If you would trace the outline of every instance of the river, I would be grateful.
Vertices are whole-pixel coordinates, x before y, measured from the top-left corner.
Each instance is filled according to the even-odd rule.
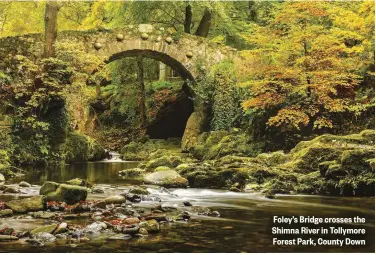
[[[0,243],[0,251],[5,252],[147,252],[374,252],[375,248],[374,209],[374,198],[335,197],[288,195],[278,196],[274,199],[266,199],[261,194],[239,193],[220,190],[200,189],[172,189],[172,194],[162,194],[157,188],[149,187],[151,192],[159,195],[163,202],[177,204],[183,201],[190,201],[193,205],[204,206],[221,213],[221,217],[195,216],[185,223],[163,224],[160,232],[149,236],[145,239],[133,239],[126,241],[108,241],[105,234],[90,236],[90,241],[79,243],[77,247],[66,247],[66,244],[57,242],[40,247],[32,247],[27,243]],[[272,224],[273,216],[284,216],[353,217],[357,216],[366,218],[366,224],[334,224],[347,228],[366,228],[366,235],[362,238],[366,240],[365,246],[277,246],[272,244],[273,237],[288,240],[289,236],[277,236],[272,234],[272,226],[288,226]],[[105,194],[90,194],[88,199],[100,199],[113,194],[119,193],[124,187],[135,184],[141,184],[140,180],[123,179],[116,174],[119,170],[135,167],[138,162],[123,162],[115,160],[109,161],[66,165],[62,167],[36,170],[30,170],[26,176],[13,182],[24,180],[34,185],[32,189],[37,193],[42,183],[48,180],[62,182],[75,178],[85,179],[92,183],[104,188]],[[43,224],[42,220],[33,219],[22,221],[15,219],[0,219],[0,224],[14,227],[15,229],[28,226],[32,227]],[[142,207],[153,206],[153,202],[142,202],[136,206]],[[343,238],[336,235],[326,235],[327,239]],[[316,227],[312,223],[303,226]],[[355,240],[361,237],[354,236]]]

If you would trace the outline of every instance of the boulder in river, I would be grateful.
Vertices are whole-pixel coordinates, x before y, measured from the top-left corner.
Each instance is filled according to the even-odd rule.
[[[2,192],[7,193],[9,193],[16,194],[21,192],[17,187],[9,186]]]
[[[188,180],[179,175],[176,171],[172,170],[168,170],[164,171],[156,172],[146,175],[144,178],[144,182],[148,184],[158,185],[169,188],[184,188],[188,186]]]
[[[34,211],[39,211],[44,210],[45,206],[42,196],[35,196],[33,197],[28,198],[13,200],[9,201],[5,203],[6,207],[10,208],[13,212],[18,213],[24,213]]]
[[[50,225],[40,226],[34,229],[30,232],[30,234],[35,235],[39,233],[50,233],[50,234],[54,233],[54,232],[58,227],[58,225],[56,224],[52,224]]]
[[[51,192],[46,196],[46,200],[49,201],[63,201],[70,205],[86,200],[86,198],[88,194],[88,189],[84,187],[73,185],[64,184],[60,184],[56,191],[55,192]]]
[[[106,204],[121,204],[126,202],[126,198],[124,196],[118,195],[113,196],[109,197],[104,200]]]
[[[145,173],[145,170],[140,168],[133,168],[131,169],[126,169],[121,171],[120,170],[118,174],[121,176],[130,177],[138,177]]]
[[[10,235],[0,235],[0,242],[2,242],[15,241],[19,239],[18,237]]]
[[[20,187],[31,187],[31,184],[28,183],[24,181],[21,181],[19,184]]]
[[[53,235],[49,233],[45,232],[40,232],[35,235],[35,237],[36,239],[44,243],[50,242],[54,242],[56,239],[57,238]]]
[[[40,195],[45,195],[51,192],[52,192],[56,191],[59,186],[59,183],[54,182],[50,181],[46,181],[42,186],[39,192]]]
[[[5,178],[3,174],[0,174],[0,182],[5,182]]]
[[[138,186],[134,186],[129,189],[129,193],[141,195],[149,195],[149,192],[146,188]]]
[[[14,212],[10,209],[2,209],[4,210],[0,210],[0,216],[2,217],[7,216],[11,216],[13,213]]]
[[[65,222],[64,222],[60,223],[60,224],[54,232],[55,235],[64,233],[68,231],[67,226],[68,228],[68,224]]]
[[[97,233],[101,231],[102,230],[107,228],[107,225],[103,222],[95,222],[87,226],[84,230],[84,232],[89,233]]]

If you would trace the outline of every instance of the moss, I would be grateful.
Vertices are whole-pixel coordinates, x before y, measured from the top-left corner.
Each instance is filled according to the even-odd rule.
[[[76,179],[72,179],[68,181],[66,181],[67,184],[72,185],[80,186],[89,188],[92,187],[92,183],[91,185],[88,181],[78,178],[74,178]]]
[[[367,161],[369,158],[374,157],[374,151],[369,149],[357,149],[353,150],[345,150],[342,154],[340,159],[342,167],[343,166],[348,171],[353,174],[354,174],[358,173],[362,171],[372,171],[372,169]]]
[[[163,156],[155,159],[153,159],[151,160],[146,163],[146,169],[154,169],[160,166],[173,167],[175,167],[184,162],[182,160],[180,157],[176,156]]]
[[[61,198],[68,204],[74,204],[80,201],[85,201],[88,193],[88,189],[87,188],[73,185],[64,184],[60,184],[57,190],[56,191],[56,197]]]
[[[282,151],[275,151],[277,152],[267,153],[262,153],[258,155],[257,156],[256,158],[261,160],[264,163],[269,166],[276,166],[281,164],[286,163],[287,160],[290,159],[290,155],[286,154]]]
[[[154,171],[156,172],[163,171],[171,170],[171,168],[166,166],[161,166],[157,167]]]
[[[370,144],[374,143],[375,135],[375,130],[362,130],[364,131],[360,132],[360,136],[361,136],[369,141],[369,143],[372,143]]]
[[[130,169],[124,169],[126,170],[119,171],[119,175],[122,176],[129,177],[133,178],[131,177],[138,177],[142,175],[144,172],[145,174],[145,170],[144,170],[140,168],[134,168]]]
[[[100,160],[105,158],[105,150],[93,139],[85,135],[80,134],[76,132],[73,132],[68,135],[64,147],[65,160],[69,163],[76,162],[84,162],[89,160],[91,161]]]
[[[189,171],[181,174],[189,180],[190,187],[201,188],[231,188],[235,183],[240,189],[244,189],[245,186],[249,177],[248,171],[241,169],[235,169],[215,170],[212,168],[199,168],[193,171]]]
[[[129,193],[141,195],[148,195],[149,193],[146,188],[138,186],[134,186],[129,189]]]

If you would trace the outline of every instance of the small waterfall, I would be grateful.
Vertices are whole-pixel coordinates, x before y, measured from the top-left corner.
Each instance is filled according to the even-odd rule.
[[[110,151],[106,150],[106,159],[105,159],[101,161],[112,162],[120,162],[124,161],[120,158],[120,154],[118,152]]]

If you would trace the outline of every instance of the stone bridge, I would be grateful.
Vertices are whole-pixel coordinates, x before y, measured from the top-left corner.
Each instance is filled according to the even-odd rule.
[[[124,28],[111,30],[103,29],[80,31],[66,31],[58,33],[56,43],[75,43],[81,46],[85,52],[99,56],[107,63],[125,57],[129,57],[142,56],[160,61],[169,66],[179,73],[184,80],[189,80],[194,82],[200,73],[200,69],[209,70],[211,66],[224,60],[232,60],[238,57],[237,51],[233,48],[212,42],[204,38],[182,33],[178,33],[172,30],[145,24],[140,25],[129,25]],[[22,55],[31,56],[35,59],[42,58],[44,45],[44,36],[41,34],[30,34],[20,36],[0,38],[0,59],[5,56],[9,55]],[[190,147],[196,143],[198,135],[204,130],[205,117],[205,113],[199,111],[195,108],[186,125],[182,143],[183,150],[187,151]],[[0,70],[6,67],[0,62]]]
[[[138,25],[129,25],[124,28],[110,30],[104,29],[81,31],[66,31],[58,33],[57,42],[69,42],[82,43],[86,52],[95,54],[104,58],[107,63],[125,57],[129,57],[142,56],[160,61],[171,67],[181,75],[183,79],[193,80],[198,76],[200,67],[209,67],[225,59],[232,59],[237,56],[236,49],[216,43],[210,42],[203,38],[183,33],[178,33],[169,29],[154,26],[147,24],[142,24]],[[37,57],[42,57],[43,49],[43,36],[39,34],[32,34],[21,36],[0,38],[0,55],[2,55],[2,51],[12,52],[11,49],[22,47],[22,44],[18,41],[26,39],[33,49]],[[22,54],[19,49],[16,54]]]

